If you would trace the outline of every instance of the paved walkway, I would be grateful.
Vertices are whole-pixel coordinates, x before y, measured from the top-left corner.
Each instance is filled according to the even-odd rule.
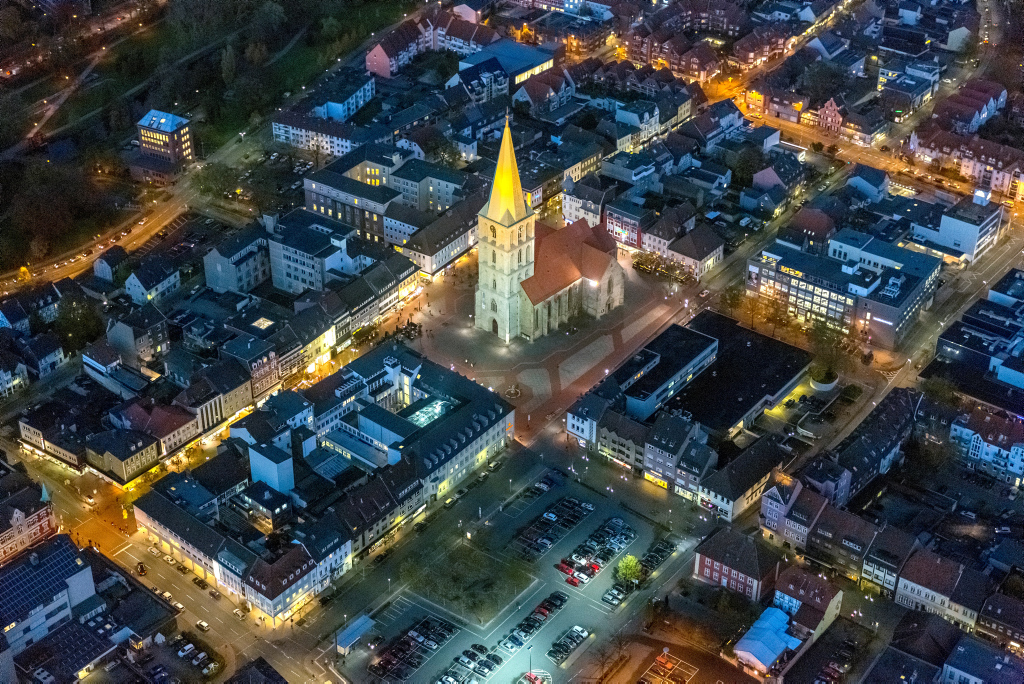
[[[424,335],[415,346],[437,363],[448,366],[503,395],[510,386],[519,383],[521,394],[508,400],[517,407],[517,438],[525,444],[530,443],[549,415],[569,405],[681,314],[686,299],[697,300],[692,288],[669,295],[670,284],[633,271],[627,260],[620,260],[626,272],[624,304],[597,321],[591,321],[574,334],[560,331],[532,342],[518,339],[507,345],[488,332],[476,330],[473,321],[476,265],[475,254],[446,277],[446,281],[433,284],[426,289],[427,306],[411,315],[412,320],[424,325]]]

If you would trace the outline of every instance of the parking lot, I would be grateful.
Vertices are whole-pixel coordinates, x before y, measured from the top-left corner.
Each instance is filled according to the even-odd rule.
[[[386,681],[406,681],[416,677],[416,673],[434,657],[441,646],[449,642],[460,631],[454,624],[432,615],[415,618],[408,630],[391,639],[386,645],[382,644],[375,647],[376,657],[366,666],[369,673]],[[402,604],[399,609],[407,607]]]
[[[695,677],[700,669],[687,663],[679,658],[668,653],[661,653],[654,660],[639,680],[639,684],[685,684]]]
[[[543,514],[539,515],[528,525],[519,531],[509,548],[509,553],[516,555],[526,562],[533,562],[544,556],[553,546],[579,525],[582,521],[594,508],[593,504],[570,497],[563,497],[545,510]],[[533,500],[554,486],[554,478],[546,477],[534,487],[523,492],[520,497],[525,503]]]

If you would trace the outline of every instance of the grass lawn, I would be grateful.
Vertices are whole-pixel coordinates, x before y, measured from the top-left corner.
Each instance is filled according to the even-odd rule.
[[[470,546],[460,544],[441,556],[424,562],[413,560],[407,561],[401,568],[402,577],[416,593],[444,608],[469,619],[474,619],[481,624],[486,624],[511,603],[533,582],[533,578],[524,568],[512,563],[502,563]]]
[[[160,23],[144,32],[130,37],[112,49],[111,55],[102,59],[93,71],[100,78],[96,84],[79,89],[72,94],[47,124],[48,129],[58,128],[98,108],[102,108],[122,97],[124,93],[141,83],[150,76],[158,63],[160,51],[166,46],[173,47],[174,35],[166,23]],[[138,69],[128,75],[116,67],[118,59],[124,56],[136,60],[152,68]]]

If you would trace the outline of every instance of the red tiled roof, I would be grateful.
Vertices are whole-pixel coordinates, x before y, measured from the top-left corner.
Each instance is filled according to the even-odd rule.
[[[614,260],[615,242],[608,234],[603,224],[593,227],[582,219],[559,230],[537,223],[535,234],[535,248],[534,275],[521,282],[521,286],[533,304],[538,304],[583,278],[599,281]]]
[[[988,444],[998,446],[1007,451],[1015,444],[1024,442],[1024,423],[989,412],[979,407],[973,411],[968,420],[967,428],[976,433]]]

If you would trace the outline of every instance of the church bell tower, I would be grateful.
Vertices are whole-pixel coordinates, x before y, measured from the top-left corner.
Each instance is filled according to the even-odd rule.
[[[479,273],[476,292],[475,325],[479,329],[491,332],[507,343],[520,335],[520,282],[533,275],[535,214],[527,205],[523,193],[509,127],[506,121],[496,169],[489,199],[478,214],[477,238]]]

